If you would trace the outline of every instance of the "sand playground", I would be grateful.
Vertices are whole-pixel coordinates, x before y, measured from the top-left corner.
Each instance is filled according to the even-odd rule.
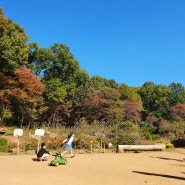
[[[49,160],[40,162],[31,160],[36,156],[34,155],[0,155],[0,185],[185,185],[185,161],[182,159],[185,158],[185,149],[178,149],[172,152],[162,151],[158,151],[135,153],[128,152],[124,153],[110,153],[88,154],[76,154],[75,158],[70,158],[66,153],[67,165],[61,165],[57,167],[48,165],[50,161],[55,157],[51,156]]]

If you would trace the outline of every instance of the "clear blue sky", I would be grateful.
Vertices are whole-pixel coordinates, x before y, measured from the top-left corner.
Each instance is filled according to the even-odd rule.
[[[161,84],[168,85],[173,82],[180,83],[185,87],[185,0],[31,0],[1,0],[0,5],[3,9],[5,16],[11,19],[23,27],[30,38],[30,42],[36,41],[40,47],[48,48],[55,43],[60,43],[69,46],[70,50],[74,57],[80,63],[80,68],[86,70],[89,76],[98,75],[104,78],[115,80],[118,83],[124,83],[130,86],[140,86],[149,81],[153,81],[156,85]]]

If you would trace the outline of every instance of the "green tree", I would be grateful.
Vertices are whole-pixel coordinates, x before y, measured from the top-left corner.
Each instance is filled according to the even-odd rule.
[[[148,114],[152,113],[155,116],[159,118],[168,116],[169,101],[169,97],[171,94],[171,90],[166,86],[161,84],[157,85],[156,85],[152,82],[146,82],[138,91],[138,92],[140,95],[143,103],[143,107],[144,109],[147,113]]]
[[[42,78],[43,78],[43,75],[44,71],[50,67],[51,67],[52,63],[53,54],[52,53],[51,49],[45,48],[39,48],[37,44],[38,43],[30,43],[29,46],[29,51],[28,64],[27,66],[34,71],[34,73]]]
[[[140,95],[138,94],[136,89],[128,86],[129,85],[123,84],[121,84],[119,88],[121,93],[121,99],[124,100],[131,101],[135,101],[142,102]]]
[[[99,76],[93,76],[91,79],[91,86],[92,88],[97,90],[101,88],[102,87],[103,87],[118,88],[118,84],[113,80],[109,80],[105,78],[103,78]]]
[[[28,60],[28,52],[29,48],[27,44],[26,43],[28,40],[28,36],[24,33],[24,29],[19,26],[18,24],[14,23],[9,19],[5,17],[1,8],[0,17],[0,67],[0,72],[1,72],[7,75],[13,75],[13,70],[18,67],[22,65],[26,65]]]
[[[144,110],[146,110],[148,112],[152,112],[153,104],[154,104],[153,95],[155,87],[155,84],[152,82],[148,82],[144,83],[138,91],[138,93],[139,93],[142,100]]]
[[[168,116],[168,112],[169,106],[170,108],[169,102],[168,100],[171,93],[171,91],[167,86],[159,84],[160,85],[156,85],[154,89],[153,96],[153,105],[152,109],[153,109],[152,111],[157,117],[162,118],[160,117],[167,118]]]
[[[170,89],[172,93],[171,93],[169,98],[170,106],[173,106],[177,104],[178,103],[180,103],[185,104],[185,89],[182,84],[178,83],[172,83],[169,85],[169,89]]]
[[[10,106],[10,101],[9,96],[11,93],[11,85],[13,81],[12,77],[8,76],[6,76],[2,73],[0,71],[0,125],[3,125],[5,120],[11,119],[12,117],[12,112]]]
[[[64,85],[59,78],[52,78],[52,79],[45,82],[46,89],[45,90],[44,95],[47,107],[48,107],[47,111],[45,113],[44,119],[47,123],[48,126],[56,126],[58,122],[62,120],[62,115],[64,114],[64,110],[62,114],[61,112],[64,107],[64,102],[67,95],[65,83]]]
[[[46,85],[46,91],[45,96],[49,106],[50,113],[46,116],[50,115],[49,124],[53,125],[57,122],[64,122],[68,125],[74,124],[75,120],[80,118],[84,115],[84,111],[82,110],[82,106],[84,106],[84,99],[87,98],[88,88],[90,81],[89,76],[86,71],[80,69],[78,61],[75,60],[68,47],[62,44],[55,43],[50,49],[52,53],[52,60],[44,71],[43,80]],[[61,95],[56,97],[55,91],[57,92],[62,89],[66,92],[64,99]],[[50,83],[53,84],[52,91],[47,88],[50,88]],[[61,97],[63,101],[57,100]],[[57,81],[53,81],[52,79],[57,79]],[[48,94],[48,89],[50,93],[52,94]],[[59,116],[53,116],[57,114]],[[58,119],[53,119],[56,118]]]

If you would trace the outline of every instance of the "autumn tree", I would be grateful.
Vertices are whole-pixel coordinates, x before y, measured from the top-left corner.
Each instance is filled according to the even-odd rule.
[[[185,104],[181,104],[179,103],[169,108],[170,116],[173,121],[177,121],[182,122],[180,121],[185,121]]]
[[[168,136],[168,134],[170,130],[170,122],[166,120],[162,119],[158,121],[161,122],[159,124],[159,128],[158,129],[160,134],[164,137]]]
[[[11,92],[10,96],[11,96],[10,100],[12,105],[14,105],[12,109],[13,109],[14,115],[14,121],[18,122],[20,127],[24,125],[30,127],[32,127],[35,120],[36,121],[37,120],[37,116],[39,116],[39,112],[40,112],[39,108],[39,104],[43,103],[42,102],[42,93],[44,89],[44,87],[43,83],[41,83],[40,79],[29,69],[23,66],[19,66],[21,67],[15,69],[14,72],[14,82],[12,83]]]
[[[109,121],[113,120],[120,119],[122,120],[123,114],[123,110],[121,106],[119,107],[119,111],[117,105],[121,103],[119,102],[120,96],[120,91],[113,88],[105,87],[103,87],[98,90],[93,90],[89,98],[86,103],[87,108],[86,109],[86,116],[88,120],[96,120],[100,122],[104,120],[105,121]]]
[[[127,101],[124,106],[124,120],[126,121],[128,120],[134,122],[132,123],[137,123],[141,122],[142,118],[141,113],[142,107],[140,103],[136,101]]]

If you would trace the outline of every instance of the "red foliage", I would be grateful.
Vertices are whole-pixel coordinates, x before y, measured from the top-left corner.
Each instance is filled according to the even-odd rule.
[[[130,101],[132,102],[126,102],[124,106],[124,114],[125,118],[123,119],[133,121],[134,123],[138,123],[141,122],[142,117],[141,116],[141,106],[139,102],[135,101]]]
[[[105,117],[105,115],[107,112],[111,100],[106,98],[105,95],[102,90],[95,90],[94,92],[87,101],[88,108],[87,113],[90,119],[101,119],[101,117]]]
[[[148,115],[146,118],[146,121],[152,125],[156,123],[157,123],[158,119],[157,117],[151,114],[152,115]]]
[[[179,103],[173,106],[169,109],[171,118],[175,121],[185,121],[185,104],[181,104]]]

